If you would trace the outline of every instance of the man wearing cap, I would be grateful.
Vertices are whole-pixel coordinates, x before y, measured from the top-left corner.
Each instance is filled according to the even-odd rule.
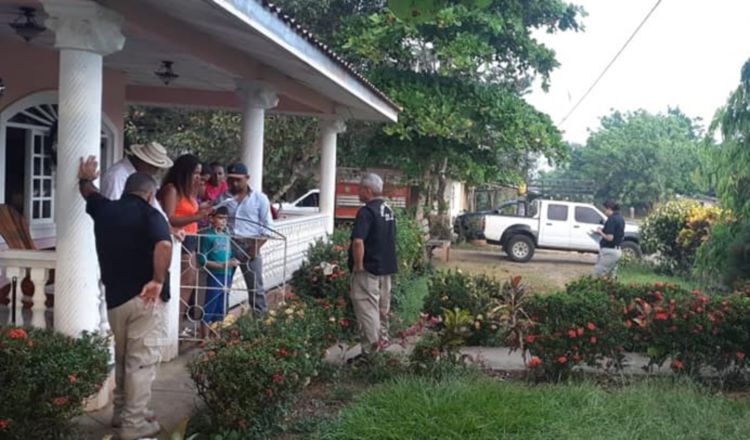
[[[129,176],[137,172],[144,173],[154,177],[162,169],[168,169],[174,164],[167,154],[166,149],[160,144],[156,142],[151,142],[146,144],[131,145],[124,158],[114,164],[105,172],[101,178],[101,194],[105,197],[111,200],[118,200],[122,196],[125,184]],[[157,201],[153,200],[152,205],[161,211]]]
[[[240,248],[235,250],[248,290],[248,299],[256,313],[265,314],[268,310],[262,276],[263,266],[259,248],[265,243],[264,237],[268,236],[269,228],[273,226],[269,198],[259,190],[253,190],[248,183],[249,176],[247,167],[241,163],[234,163],[227,168],[227,178],[228,190],[216,199],[216,206],[226,206],[229,213],[229,224],[231,232]]]

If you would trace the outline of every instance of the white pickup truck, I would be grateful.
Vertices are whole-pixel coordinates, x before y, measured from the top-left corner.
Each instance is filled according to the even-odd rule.
[[[494,210],[473,214],[480,217],[478,238],[484,238],[490,244],[500,245],[511,260],[518,262],[528,262],[533,256],[536,248],[585,252],[597,252],[599,248],[599,238],[595,233],[596,229],[602,226],[607,217],[591,204],[536,199],[531,204],[523,200],[512,201],[504,204]],[[622,246],[623,252],[637,258],[642,255],[639,243],[638,226],[626,223],[625,236]]]

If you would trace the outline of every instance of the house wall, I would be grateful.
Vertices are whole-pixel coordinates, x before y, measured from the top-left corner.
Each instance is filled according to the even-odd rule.
[[[34,46],[16,38],[0,38],[0,53],[4,62],[0,62],[0,75],[6,87],[5,93],[0,99],[0,112],[16,102],[34,93],[49,90],[58,90],[58,74],[59,58],[58,51]],[[122,134],[124,126],[125,96],[127,77],[123,73],[105,69],[104,78],[103,111],[116,129],[117,138],[115,148],[115,156],[119,157],[122,151]],[[4,162],[4,157],[0,157],[0,162]]]

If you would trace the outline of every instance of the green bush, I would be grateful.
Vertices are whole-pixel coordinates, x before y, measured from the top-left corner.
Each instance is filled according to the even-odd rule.
[[[313,301],[307,302],[292,296],[277,310],[271,312],[263,319],[250,315],[243,316],[232,326],[221,331],[219,338],[210,342],[203,353],[190,363],[189,368],[199,394],[205,403],[211,423],[218,430],[233,429],[246,435],[260,437],[268,435],[276,425],[279,417],[294,398],[320,370],[326,348],[335,342],[334,334],[341,323],[333,315]]]
[[[107,377],[108,341],[104,338],[90,334],[84,334],[78,339],[72,338],[46,330],[11,327],[0,327],[0,387],[2,394],[0,401],[0,439],[49,439],[68,438],[73,435],[73,428],[70,423],[71,419],[83,413],[84,400],[97,392]]]
[[[692,211],[700,206],[697,202],[687,201],[670,201],[655,208],[646,218],[640,228],[641,240],[641,245],[645,253],[660,253],[662,260],[662,268],[669,273],[691,268],[694,250],[691,252],[681,246],[678,239],[682,230],[686,227]]]
[[[525,346],[534,359],[531,365],[539,375],[558,380],[566,377],[573,367],[580,364],[617,369],[621,368],[627,337],[618,302],[612,301],[610,296],[606,291],[595,289],[572,289],[568,292],[542,297],[538,296],[532,298],[526,308],[527,313],[531,316],[532,323],[528,333],[524,338]]]
[[[699,248],[694,269],[694,273],[705,283],[715,288],[736,288],[750,280],[750,223],[743,223],[731,221],[725,221],[714,226],[708,240]]]
[[[425,268],[425,255],[424,238],[422,228],[412,215],[403,210],[400,210],[396,213],[397,223],[396,252],[399,263],[399,271],[404,275],[409,275],[414,272],[421,273]]]

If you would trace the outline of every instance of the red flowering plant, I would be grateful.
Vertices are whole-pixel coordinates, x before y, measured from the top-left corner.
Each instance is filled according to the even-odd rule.
[[[539,296],[530,297],[526,305],[526,311],[531,319],[522,340],[517,343],[517,347],[524,346],[527,363],[534,377],[559,380],[568,376],[574,367],[582,364],[616,370],[622,367],[624,346],[626,342],[626,329],[618,314],[618,308],[609,295],[602,291],[584,292],[572,291],[543,297]]]
[[[344,230],[337,230],[329,241],[320,240],[310,247],[306,260],[302,265],[293,275],[291,282],[291,286],[301,301],[312,301],[323,309],[327,315],[325,321],[334,325],[329,325],[329,339],[332,345],[339,341],[349,341],[355,334],[355,318],[349,294],[350,288],[350,276],[348,268],[348,242],[349,232]]]
[[[748,318],[750,311],[750,298],[740,294],[725,296],[710,296],[698,290],[688,291],[672,285],[658,283],[645,290],[645,294],[635,298],[624,306],[623,311],[625,321],[635,345],[641,347],[649,357],[649,367],[663,365],[667,359],[671,359],[670,367],[677,373],[700,376],[705,368],[710,367],[722,377],[747,366],[746,355],[748,348],[750,325]]]
[[[73,434],[74,429],[69,420],[83,412],[84,400],[97,392],[107,376],[108,346],[106,339],[90,334],[83,334],[79,339],[71,338],[51,331],[13,327],[0,327],[0,387],[3,397],[0,401],[0,439],[58,438]]]
[[[217,429],[238,431],[248,436],[263,437],[274,427],[283,411],[298,393],[316,376],[321,367],[326,348],[331,345],[331,327],[324,309],[314,302],[304,301],[295,295],[289,295],[281,306],[262,317],[247,315],[240,317],[232,326],[221,330],[219,337],[207,344],[205,351],[190,364],[189,369],[200,396],[206,404],[211,421]]]

